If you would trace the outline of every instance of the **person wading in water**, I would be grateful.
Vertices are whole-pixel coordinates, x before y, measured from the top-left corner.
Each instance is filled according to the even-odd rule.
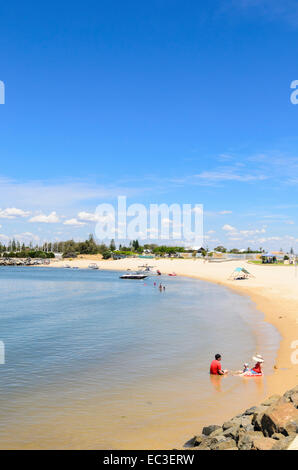
[[[221,355],[216,353],[215,358],[211,363],[210,368],[210,374],[213,375],[224,375],[228,373],[228,370],[222,370],[221,363]]]

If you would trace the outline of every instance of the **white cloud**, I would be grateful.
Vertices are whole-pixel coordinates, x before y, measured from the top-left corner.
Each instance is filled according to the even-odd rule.
[[[21,242],[23,242],[27,243],[31,241],[39,242],[40,238],[39,236],[30,232],[22,232],[24,233],[16,234],[12,237]]]
[[[98,217],[95,213],[91,213],[83,211],[82,211],[78,213],[78,218],[81,220],[89,222],[98,222]]]
[[[64,225],[77,226],[82,226],[86,225],[86,223],[78,220],[76,218],[73,218],[69,219],[63,222]]]
[[[222,228],[222,230],[227,231],[235,231],[238,230],[234,227],[228,224],[225,224]]]
[[[195,175],[195,178],[199,179],[206,182],[208,184],[224,181],[236,181],[243,182],[258,181],[266,179],[266,176],[261,174],[257,175],[249,174],[240,174],[235,172],[234,169],[222,169],[224,170],[206,171],[199,174]]]
[[[279,241],[283,239],[281,237],[273,236],[272,237],[262,238],[258,238],[257,242],[258,241],[260,243],[265,243],[269,241]]]
[[[57,223],[59,222],[59,218],[56,213],[57,212],[53,211],[48,216],[44,214],[40,214],[32,217],[32,218],[29,219],[29,222],[49,223]]]
[[[173,224],[173,220],[172,220],[168,218],[164,218],[162,219],[161,220],[161,224],[165,225],[166,226],[170,226],[168,225]]]
[[[0,218],[15,219],[13,218],[20,217],[26,217],[30,215],[30,212],[28,211],[24,211],[24,210],[13,207],[9,207],[11,208],[2,209],[4,210],[0,209]]]
[[[99,214],[95,213],[91,213],[83,211],[82,211],[78,213],[78,219],[82,221],[91,222],[99,222],[106,223],[106,222],[114,220],[114,215],[115,214],[111,213],[104,215]]]
[[[257,234],[266,233],[266,232],[265,228],[261,228],[263,229],[249,230],[241,230],[240,233],[245,236]]]

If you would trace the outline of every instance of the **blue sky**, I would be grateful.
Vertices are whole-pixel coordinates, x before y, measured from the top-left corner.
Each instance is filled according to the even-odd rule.
[[[94,230],[94,223],[81,213],[92,214],[100,202],[115,202],[117,195],[127,195],[130,203],[204,203],[206,244],[211,248],[221,243],[229,247],[298,248],[298,107],[290,102],[290,83],[297,78],[298,6],[295,0],[192,1],[164,0],[147,2],[87,1],[83,2],[7,2],[0,7],[1,22],[0,39],[1,64],[0,78],[5,84],[5,105],[0,105],[0,208],[1,240],[14,236],[21,239],[48,240],[84,237]]]

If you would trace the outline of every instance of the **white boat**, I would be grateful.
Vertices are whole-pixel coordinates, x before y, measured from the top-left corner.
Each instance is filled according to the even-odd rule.
[[[138,271],[136,272],[127,272],[127,273],[120,276],[120,279],[144,279],[148,277],[149,276],[144,273],[142,273]]]
[[[158,269],[154,269],[153,270],[154,266],[150,266],[146,264],[145,265],[139,266],[139,268],[143,268],[138,272],[143,273],[144,273],[148,276],[156,276],[161,275],[161,273]]]
[[[89,269],[98,270],[99,268],[97,264],[95,263],[90,263],[88,266]]]

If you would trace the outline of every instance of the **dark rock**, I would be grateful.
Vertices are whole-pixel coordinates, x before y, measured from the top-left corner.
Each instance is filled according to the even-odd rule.
[[[197,436],[195,442],[194,450],[210,450],[213,446],[227,439],[225,437],[221,435],[213,437],[209,436],[205,436],[203,435],[201,436]]]
[[[224,431],[232,427],[236,427],[234,426],[240,427],[244,427],[244,428],[251,425],[252,421],[252,415],[246,415],[244,414],[231,419],[231,420],[225,422],[222,427]]]
[[[214,442],[214,438],[206,437],[205,437],[197,448],[199,450],[211,450],[211,445],[217,442]]]
[[[246,415],[250,415],[249,416],[254,414],[257,409],[257,407],[255,406],[252,407],[246,410],[244,414]]]
[[[194,437],[190,439],[190,440],[185,443],[183,447],[186,448],[191,448],[196,446],[199,445],[198,441],[196,440],[200,437],[198,436],[194,436]]]
[[[263,437],[263,433],[258,431],[254,432],[254,431],[247,432],[246,433],[244,429],[240,429],[237,437],[238,447],[239,450],[250,450],[253,446],[253,441],[254,439]]]
[[[255,430],[257,431],[261,431],[262,430],[261,421],[265,411],[268,410],[268,407],[264,406],[261,406],[257,407],[252,418],[252,425],[253,425]]]
[[[296,393],[298,393],[298,385],[296,386],[292,389],[286,392],[283,396],[287,401],[291,401],[291,396],[295,394]]]
[[[223,432],[223,435],[224,437],[233,439],[235,442],[240,428],[239,426],[232,426]]]
[[[250,432],[255,431],[254,428],[255,427],[251,424],[246,426],[245,426],[240,429],[244,429],[246,432]]]
[[[245,428],[252,425],[252,415],[245,415],[241,417],[240,427]]]
[[[225,436],[221,435],[222,436],[216,436],[215,439],[214,437],[212,441],[211,448],[215,445],[224,441],[227,440]]]
[[[292,447],[296,449],[298,444],[298,385],[287,392],[283,396],[275,395],[271,396],[262,402],[260,406],[254,406],[246,410],[243,414],[239,414],[224,423],[222,427],[217,425],[205,426],[202,431],[202,435],[195,436],[186,443],[184,447],[192,448],[194,450],[283,450],[288,449],[292,442]]]
[[[288,436],[289,434],[298,432],[298,410],[294,407],[292,403],[282,401],[278,401],[277,403],[267,408],[261,419],[261,428],[263,432],[264,436],[271,437],[275,433],[280,433]]]
[[[221,426],[215,425],[208,425],[210,426],[205,426],[202,431],[202,433],[203,435],[208,436],[213,432],[218,429],[221,429]]]
[[[210,437],[216,437],[222,435],[223,435],[223,430],[220,426],[220,428],[212,432],[209,436]]]
[[[196,435],[193,439],[193,445],[194,447],[198,446],[204,441],[205,437],[206,436],[199,435],[197,437]]]
[[[234,424],[232,420],[230,421],[228,421],[224,422],[222,428],[224,431],[234,426]]]
[[[233,448],[235,448],[235,441],[232,439],[226,439],[216,444],[211,446],[211,450],[227,450]]]

